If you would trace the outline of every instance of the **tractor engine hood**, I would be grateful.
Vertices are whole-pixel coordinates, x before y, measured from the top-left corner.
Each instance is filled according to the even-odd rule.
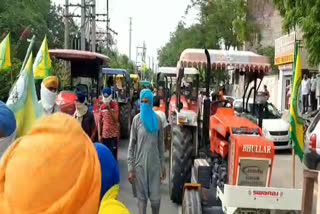
[[[270,185],[271,179],[272,168],[274,159],[275,151],[273,142],[268,140],[262,136],[233,135],[232,134],[231,141],[231,145],[229,151],[229,164],[229,184],[243,186],[258,186],[265,187]]]

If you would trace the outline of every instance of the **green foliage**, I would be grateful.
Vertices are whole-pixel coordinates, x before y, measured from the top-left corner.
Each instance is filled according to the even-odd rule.
[[[275,56],[275,50],[274,46],[268,46],[264,47],[260,47],[257,49],[257,53],[261,55],[268,56],[270,58],[270,62],[272,70],[273,75],[274,74],[277,74],[279,72],[278,67],[279,66],[276,66],[274,62]]]
[[[171,34],[170,39],[158,52],[159,66],[176,66],[182,51],[188,48],[196,48],[219,49],[223,43],[226,50],[232,47],[241,48],[244,42],[249,42],[259,34],[258,28],[251,20],[248,16],[247,5],[246,0],[192,0],[187,9],[187,14],[190,8],[195,7],[199,8],[199,23],[186,28],[184,23],[180,22],[175,31]],[[227,71],[214,71],[212,80],[214,85],[227,84],[229,76]],[[201,86],[204,87],[205,73],[202,69],[200,78]]]
[[[19,72],[29,44],[26,39],[34,35],[36,36],[36,41],[33,50],[33,56],[35,57],[45,35],[47,35],[49,48],[61,48],[64,40],[64,33],[63,35],[64,28],[62,8],[54,5],[50,5],[50,0],[21,0],[17,1],[7,0],[0,0],[0,42],[10,31],[11,35],[11,48],[12,70],[7,73],[0,73],[0,84],[2,87],[0,90],[0,99],[5,101],[7,99],[9,91],[13,83],[17,78]],[[70,21],[70,32],[76,32],[77,28],[74,22]],[[25,30],[29,28],[30,34],[24,37],[20,37]]]
[[[320,36],[319,32],[320,26],[320,18],[319,14],[320,8],[320,0],[273,0],[275,7],[279,10],[282,17],[284,18],[283,27],[284,32],[296,29],[297,26],[302,30],[303,34],[304,45],[308,52],[308,60],[310,64],[315,66],[320,63]]]
[[[128,56],[123,54],[121,54],[116,50],[110,50],[104,49],[102,52],[110,58],[108,65],[109,67],[114,68],[119,68],[127,70],[130,74],[136,73],[135,72],[135,65],[133,61],[129,60]]]
[[[180,22],[177,27],[175,32],[171,34],[171,36],[169,42],[164,45],[158,52],[158,57],[160,66],[176,66],[176,65],[183,50],[189,48],[199,48],[204,47],[203,40],[203,36],[204,34],[202,32],[201,25],[194,25],[188,28],[185,27],[183,23]],[[215,43],[215,47],[217,46]]]

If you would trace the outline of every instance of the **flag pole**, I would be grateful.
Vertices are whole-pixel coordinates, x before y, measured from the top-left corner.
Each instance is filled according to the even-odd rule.
[[[34,34],[30,41],[29,48],[28,46],[27,52],[22,65],[20,72],[20,74],[23,70],[29,57],[32,50],[33,45],[35,40],[35,36]]]
[[[292,148],[292,188],[295,188],[295,173],[296,175],[295,170],[295,150],[296,149]]]

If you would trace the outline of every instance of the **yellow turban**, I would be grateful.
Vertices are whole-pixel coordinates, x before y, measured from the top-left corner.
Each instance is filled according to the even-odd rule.
[[[58,88],[59,84],[59,81],[57,77],[55,76],[49,76],[43,80],[43,83],[46,88],[51,88],[49,87]]]
[[[119,193],[119,185],[114,185],[113,187],[108,190],[108,191],[104,196],[101,202],[100,208],[98,214],[130,214],[129,210],[119,201],[116,199]]]
[[[100,200],[101,178],[100,163],[95,149],[93,144],[87,135],[83,132],[81,127],[76,120],[65,114],[57,113],[51,116],[44,117],[37,123],[27,135],[15,141],[13,145],[6,151],[0,162],[0,214],[97,214]]]

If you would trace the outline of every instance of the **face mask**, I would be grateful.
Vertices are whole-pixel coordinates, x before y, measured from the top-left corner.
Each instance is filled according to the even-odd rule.
[[[88,107],[83,103],[77,102],[75,103],[76,109],[76,115],[79,117],[81,117],[87,113]]]
[[[111,95],[107,96],[109,97],[104,97],[103,95],[103,103],[107,104],[111,104],[110,103],[112,99]]]
[[[14,131],[10,136],[6,137],[4,137],[0,138],[0,158],[1,158],[3,154],[7,149],[14,141],[16,136],[16,131]]]
[[[57,95],[57,93],[56,92],[52,92],[44,86],[43,82],[41,85],[41,92],[40,90],[41,96],[41,102],[45,110],[48,111],[52,110],[53,106],[54,107]]]

